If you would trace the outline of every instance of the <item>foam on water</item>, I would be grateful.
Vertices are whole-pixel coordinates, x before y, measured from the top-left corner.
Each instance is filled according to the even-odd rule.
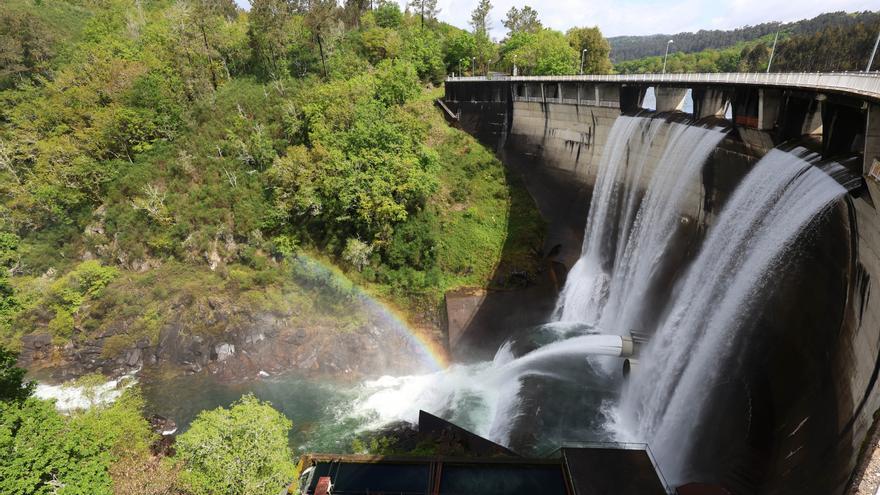
[[[56,409],[67,414],[77,410],[86,410],[92,407],[110,404],[119,398],[126,389],[138,382],[134,379],[135,372],[116,379],[109,380],[102,384],[93,386],[86,386],[78,385],[75,380],[56,385],[38,382],[34,394],[38,398],[46,400],[55,400]]]
[[[518,357],[514,357],[509,342],[500,348],[493,361],[469,365],[454,365],[443,371],[429,374],[398,377],[386,376],[363,384],[350,415],[370,419],[362,425],[364,429],[375,429],[396,421],[417,422],[420,409],[454,419],[456,423],[499,443],[507,444],[512,424],[520,402],[521,379],[527,376],[561,377],[556,366],[560,359],[603,355],[618,356],[620,349],[615,336],[599,335],[580,335],[550,343]]]

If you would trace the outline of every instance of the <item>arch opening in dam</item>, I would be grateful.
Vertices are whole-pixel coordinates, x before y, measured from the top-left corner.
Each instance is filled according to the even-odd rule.
[[[880,309],[870,305],[871,286],[880,274],[880,225],[872,198],[878,189],[870,168],[880,156],[876,143],[877,100],[803,88],[699,86],[665,92],[654,113],[641,110],[646,84],[520,80],[516,81],[449,81],[445,103],[457,117],[454,122],[497,151],[512,172],[523,178],[549,225],[544,249],[566,279],[547,325],[527,328],[492,328],[492,310],[477,309],[462,332],[458,353],[474,357],[482,344],[485,358],[497,349],[485,370],[517,369],[515,385],[498,386],[493,415],[514,418],[505,432],[474,428],[517,449],[585,440],[647,441],[672,484],[694,481],[717,483],[736,493],[840,493],[846,488],[880,402],[875,386],[880,344]],[[593,356],[599,338],[609,334],[646,337],[639,354],[627,359],[629,378],[624,382],[621,357]],[[691,102],[688,113],[676,99],[685,92]]]

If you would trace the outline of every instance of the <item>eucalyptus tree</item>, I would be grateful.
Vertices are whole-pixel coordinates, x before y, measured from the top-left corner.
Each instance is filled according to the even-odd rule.
[[[424,29],[425,21],[426,19],[431,20],[435,20],[440,10],[437,6],[437,0],[410,0],[408,6],[420,15],[421,25]]]

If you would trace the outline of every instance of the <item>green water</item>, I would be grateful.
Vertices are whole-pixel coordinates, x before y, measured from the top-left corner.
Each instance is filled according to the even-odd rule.
[[[233,383],[222,381],[211,375],[199,374],[161,378],[143,376],[141,384],[147,407],[147,414],[157,414],[173,419],[179,426],[179,433],[183,432],[201,411],[228,406],[245,394],[251,393],[260,399],[269,402],[294,423],[289,438],[291,446],[295,452],[350,452],[352,441],[368,419],[353,417],[350,413],[350,405],[355,398],[354,386],[293,374]]]

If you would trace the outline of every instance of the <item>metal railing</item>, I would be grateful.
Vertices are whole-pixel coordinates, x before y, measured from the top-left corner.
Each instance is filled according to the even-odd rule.
[[[751,85],[769,87],[792,87],[817,90],[833,91],[852,94],[880,100],[880,72],[789,73],[710,73],[587,75],[529,76],[505,76],[495,75],[489,76],[447,77],[448,82],[506,81],[513,82],[578,82],[609,83],[688,84]]]

